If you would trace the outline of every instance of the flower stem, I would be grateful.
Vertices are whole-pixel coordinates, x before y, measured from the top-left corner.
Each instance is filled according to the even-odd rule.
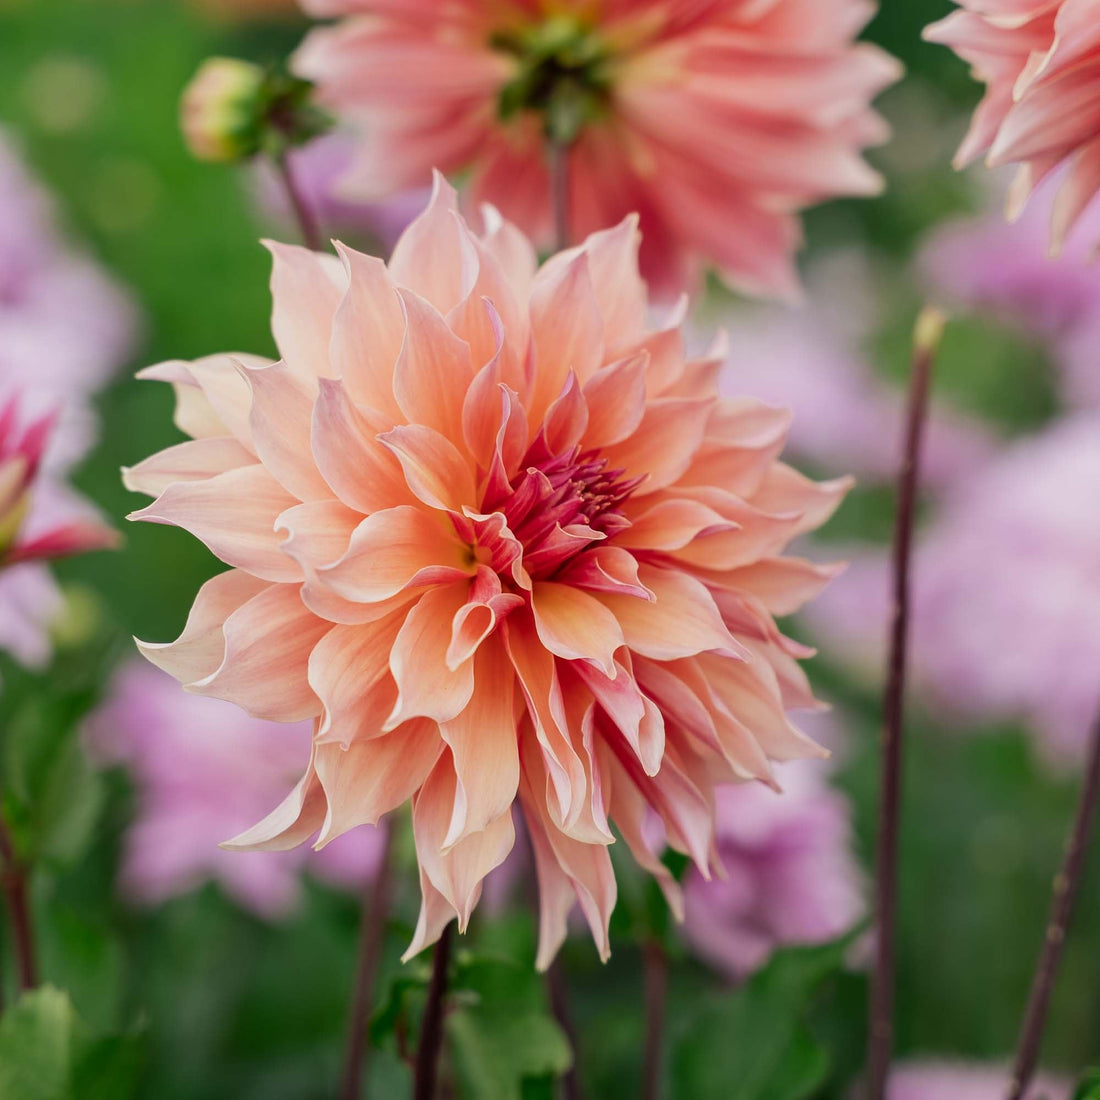
[[[442,1046],[445,1000],[448,983],[448,974],[454,934],[454,923],[450,921],[444,929],[434,950],[432,974],[420,1030],[414,1074],[414,1100],[435,1100],[439,1060]]]
[[[288,154],[284,152],[271,158],[281,182],[298,225],[302,240],[306,247],[313,251],[321,251],[323,247],[323,240],[317,218],[309,206],[298,185]]]
[[[898,496],[893,545],[893,604],[888,671],[884,699],[884,718],[876,863],[876,901],[877,939],[869,1015],[867,1100],[883,1100],[892,1053],[894,1034],[895,958],[898,873],[898,848],[903,750],[905,682],[910,610],[910,567],[919,473],[920,452],[926,419],[931,378],[945,319],[935,310],[925,309],[918,318],[915,333],[904,449],[898,484]]]
[[[643,946],[646,1014],[646,1034],[641,1095],[644,1100],[658,1100],[661,1091],[662,1053],[665,1024],[665,1011],[668,983],[668,959],[663,945],[651,937]]]
[[[27,869],[18,858],[5,822],[0,818],[0,877],[9,912],[20,987],[24,992],[35,988],[38,982],[34,932],[29,907]]]
[[[1064,862],[1054,881],[1051,908],[1042,949],[1033,979],[1020,1036],[1012,1078],[1007,1095],[1008,1100],[1019,1100],[1024,1096],[1036,1069],[1048,1014],[1051,996],[1082,875],[1088,843],[1100,801],[1100,716],[1092,729],[1087,768],[1074,825],[1067,843]]]
[[[569,1006],[568,989],[564,967],[559,956],[551,964],[546,973],[546,983],[552,1014],[566,1036],[574,1056],[573,1062],[562,1080],[562,1095],[565,1100],[582,1100],[583,1096],[576,1066],[576,1053],[578,1048],[577,1035]]]
[[[358,965],[349,1013],[347,1040],[340,1095],[341,1100],[361,1100],[368,1051],[367,1028],[384,941],[390,901],[393,828],[385,818],[378,827],[383,832],[380,862],[363,895]]]
[[[571,240],[570,227],[570,144],[550,139],[547,145],[547,150],[550,178],[551,196],[554,220],[554,250],[558,252],[568,248]]]

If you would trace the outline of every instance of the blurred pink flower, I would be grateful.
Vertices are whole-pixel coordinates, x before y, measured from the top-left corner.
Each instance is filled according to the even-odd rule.
[[[1002,1100],[1006,1092],[1010,1072],[1007,1066],[988,1065],[951,1061],[935,1061],[930,1060],[898,1064],[892,1069],[886,1100]],[[1041,1074],[1028,1094],[1028,1100],[1069,1100],[1071,1085],[1063,1080]]]
[[[1017,442],[953,491],[920,542],[914,570],[914,670],[933,700],[966,720],[1022,718],[1032,726],[1042,750],[1055,759],[1075,760],[1084,750],[1088,732],[1100,706],[1100,568],[1100,510],[1083,503],[1095,498],[1100,479],[1100,417],[1082,414],[1060,422],[1036,436]],[[806,612],[807,622],[830,643],[830,650],[878,675],[883,660],[889,571],[884,549],[852,553],[849,568]]]
[[[1067,168],[1052,209],[1051,244],[1056,252],[1100,187],[1100,86],[1100,27],[1095,0],[960,0],[960,10],[926,29],[925,38],[947,45],[972,66],[974,76],[988,87],[955,160],[960,168],[984,155],[989,166],[1019,165],[1008,203],[1009,217],[1016,216],[1037,185],[1061,164]]]
[[[30,178],[4,134],[0,130],[0,410],[18,395],[22,418],[27,421],[49,415],[55,419],[21,531],[22,539],[36,539],[57,527],[96,521],[94,510],[63,484],[68,467],[85,453],[94,437],[94,419],[86,400],[125,359],[133,343],[136,313],[128,299],[94,264],[72,253],[56,234],[49,197]],[[0,572],[0,647],[25,663],[38,664],[49,658],[47,626],[62,605],[59,594],[47,569],[30,561]]]
[[[126,836],[121,881],[125,893],[142,904],[155,904],[188,891],[207,880],[217,881],[243,908],[270,919],[288,913],[298,898],[300,873],[305,870],[337,886],[360,890],[375,870],[382,853],[382,834],[376,829],[361,829],[316,853],[305,847],[288,852],[239,853],[222,850],[218,844],[264,814],[296,778],[311,740],[311,722],[284,725],[251,718],[230,703],[181,693],[174,679],[144,662],[129,662],[117,673],[108,698],[88,722],[87,744],[94,757],[104,764],[123,764],[131,771],[137,794],[137,815]]]
[[[426,183],[434,166],[449,173],[472,168],[474,198],[491,202],[541,244],[550,242],[552,218],[544,130],[580,132],[570,154],[570,238],[575,241],[637,212],[643,232],[642,270],[654,294],[664,297],[695,285],[703,262],[714,264],[730,285],[754,294],[795,297],[799,281],[791,258],[801,241],[800,210],[831,197],[876,194],[882,182],[861,158],[860,150],[885,139],[888,130],[869,102],[900,75],[900,65],[873,46],[852,41],[876,9],[866,0],[719,0],[673,6],[661,0],[617,0],[597,6],[583,0],[500,5],[464,0],[441,5],[431,0],[302,0],[306,9],[318,16],[347,16],[342,22],[313,31],[296,55],[296,70],[318,84],[321,99],[339,115],[362,124],[363,148],[346,186],[349,192],[375,199]]]
[[[759,785],[722,788],[717,795],[717,848],[727,875],[707,882],[692,870],[685,881],[685,937],[699,955],[733,978],[741,978],[764,964],[777,946],[826,942],[851,930],[864,914],[863,878],[852,848],[851,811],[845,796],[830,787],[823,766],[803,765],[778,771],[782,794]]]
[[[1100,407],[1100,373],[1096,349],[1100,344],[1100,266],[1095,263],[1095,243],[1100,237],[1100,203],[1087,211],[1059,257],[1048,257],[1044,244],[1061,173],[1039,187],[1033,200],[1014,224],[996,215],[964,220],[941,227],[924,247],[919,262],[925,282],[934,296],[945,300],[950,309],[985,310],[1007,325],[1019,326],[1045,343],[1061,372],[1061,381],[1066,401],[1071,405]]]
[[[337,132],[323,136],[302,147],[291,150],[288,156],[296,184],[309,208],[314,211],[326,236],[363,238],[387,256],[405,228],[423,209],[429,197],[430,188],[413,188],[378,201],[360,202],[340,194],[337,185],[352,162],[355,153],[354,144],[349,135]],[[259,200],[262,206],[285,225],[294,224],[284,186],[266,160],[261,157],[256,164]]]
[[[608,848],[613,820],[631,851],[677,903],[678,889],[640,832],[648,807],[663,818],[671,842],[707,872],[711,855],[711,794],[715,783],[771,779],[770,762],[822,755],[784,712],[815,705],[799,660],[807,651],[780,632],[773,617],[793,612],[829,581],[834,569],[784,554],[790,541],[820,526],[842,500],[848,481],[814,483],[780,461],[789,417],[748,397],[719,398],[716,360],[687,357],[679,325],[651,329],[639,272],[637,219],[628,218],[538,266],[530,241],[490,209],[484,233],[473,233],[457,212],[457,194],[438,176],[432,202],[400,239],[389,264],[342,247],[338,257],[274,244],[273,327],[281,361],[227,355],[162,364],[143,373],[177,387],[177,422],[192,438],[125,471],[126,485],[158,499],[132,517],[188,529],[233,567],[202,587],[180,640],[141,649],[193,692],[231,700],[261,718],[317,722],[305,774],[281,806],[234,845],[290,849],[318,833],[321,844],[411,802],[424,905],[411,953],[431,944],[455,916],[465,929],[486,876],[514,846],[513,810],[522,812],[535,851],[541,903],[540,966],[550,963],[578,901],[604,956],[617,886]]]
[[[869,304],[877,301],[873,277],[861,257],[849,253],[821,261],[808,273],[809,303],[794,309],[778,307],[738,307],[720,317],[730,348],[720,381],[723,393],[750,393],[768,403],[792,411],[788,443],[793,456],[812,462],[819,471],[849,471],[862,481],[892,481],[898,465],[904,403],[904,392],[877,376],[862,346],[870,340],[875,318]],[[982,462],[994,450],[994,441],[985,427],[943,403],[935,403],[930,417],[925,456],[925,477],[933,485],[945,483]]]

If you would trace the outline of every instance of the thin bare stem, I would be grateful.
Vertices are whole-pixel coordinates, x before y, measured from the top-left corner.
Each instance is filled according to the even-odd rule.
[[[867,1100],[884,1100],[894,1040],[895,954],[898,869],[898,847],[903,753],[905,685],[910,605],[910,572],[913,531],[918,489],[920,456],[932,373],[944,323],[942,315],[927,308],[918,319],[915,334],[904,448],[898,484],[898,495],[893,546],[893,604],[888,669],[885,696],[876,863],[876,900],[877,938],[869,1017]]]
[[[340,1096],[342,1100],[361,1100],[368,1053],[367,1029],[385,937],[387,919],[390,905],[393,829],[388,819],[384,819],[378,828],[383,832],[381,857],[377,868],[364,892],[360,934],[359,957],[349,1013],[347,1038]]]
[[[555,251],[561,251],[569,247],[571,239],[570,226],[570,145],[550,139],[547,144],[553,212],[554,217]]]
[[[561,1090],[564,1100],[582,1100],[583,1095],[576,1066],[576,1054],[578,1047],[577,1035],[569,1005],[568,988],[564,967],[559,956],[551,964],[546,973],[546,983],[552,1014],[566,1036],[575,1058],[569,1069],[563,1077]]]
[[[284,153],[271,158],[284,188],[288,201],[298,225],[302,240],[306,247],[313,251],[321,251],[323,247],[323,240],[318,220],[308,204],[298,185],[288,154]]]
[[[414,1100],[435,1100],[439,1060],[442,1047],[445,1001],[448,983],[448,974],[454,934],[454,922],[449,922],[434,949],[432,974],[420,1030],[414,1073]]]
[[[1020,1100],[1025,1094],[1035,1073],[1049,1011],[1051,997],[1084,867],[1087,848],[1100,800],[1100,716],[1092,731],[1087,767],[1074,825],[1067,842],[1064,862],[1054,881],[1051,908],[1042,949],[1037,965],[1023,1021],[1012,1077],[1007,1094],[1008,1100]]]
[[[646,1015],[646,1034],[641,1095],[643,1100],[658,1100],[660,1094],[668,980],[668,959],[664,947],[655,939],[649,939],[643,947]]]
[[[0,877],[8,908],[20,988],[24,991],[34,989],[38,983],[34,930],[29,906],[27,869],[18,858],[6,824],[0,816]]]

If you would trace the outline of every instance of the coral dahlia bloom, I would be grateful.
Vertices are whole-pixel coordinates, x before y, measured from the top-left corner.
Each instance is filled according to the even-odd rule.
[[[875,193],[881,181],[859,156],[863,148],[886,138],[886,126],[868,104],[899,75],[898,63],[872,46],[852,41],[875,9],[867,0],[510,0],[494,4],[476,0],[301,0],[313,15],[348,17],[311,33],[296,56],[296,71],[317,83],[321,100],[339,114],[361,122],[365,143],[346,183],[347,191],[374,200],[425,182],[435,165],[448,172],[471,168],[474,198],[491,202],[540,243],[551,240],[551,187],[545,152],[547,131],[573,144],[569,157],[570,241],[639,212],[644,236],[641,268],[653,291],[663,296],[692,286],[704,261],[716,267],[730,285],[753,294],[792,297],[799,291],[792,257],[800,242],[799,210],[828,198]]]
[[[178,388],[177,424],[193,438],[126,471],[127,484],[158,498],[134,517],[185,527],[234,568],[206,583],[177,642],[141,648],[193,692],[234,701],[258,718],[316,723],[305,776],[276,811],[231,846],[279,850],[318,834],[318,846],[411,800],[424,903],[410,953],[434,941],[453,916],[465,927],[488,874],[514,844],[513,811],[522,813],[532,840],[541,894],[540,965],[548,963],[565,933],[567,912],[579,901],[603,955],[616,889],[608,847],[618,834],[678,906],[678,889],[642,833],[648,816],[660,818],[668,841],[710,874],[714,860],[714,788],[721,781],[772,780],[770,762],[820,754],[788,720],[784,708],[814,704],[797,659],[808,652],[779,633],[772,616],[792,611],[827,582],[833,570],[781,555],[789,540],[819,525],[838,504],[846,483],[813,484],[779,461],[788,416],[751,400],[718,398],[714,381],[720,359],[686,360],[679,329],[649,330],[632,218],[537,267],[530,242],[490,209],[485,234],[475,236],[456,212],[456,195],[439,176],[429,209],[404,233],[389,264],[340,246],[338,258],[274,244],[273,326],[280,362],[233,354],[159,365],[144,373]]]
[[[1020,167],[1009,200],[1009,216],[1015,218],[1036,186],[1060,164],[1068,166],[1054,206],[1051,225],[1052,249],[1056,252],[1100,188],[1100,12],[1096,0],[961,0],[961,9],[926,29],[925,38],[948,46],[973,67],[974,75],[988,86],[955,162],[961,168],[984,154],[990,166],[1016,164]]]

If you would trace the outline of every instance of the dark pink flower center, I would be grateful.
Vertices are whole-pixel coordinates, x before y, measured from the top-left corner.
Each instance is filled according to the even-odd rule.
[[[581,451],[579,445],[558,454],[550,454],[541,438],[530,447],[518,472],[506,487],[484,502],[486,510],[502,512],[513,535],[523,546],[523,565],[534,580],[551,577],[574,557],[595,542],[607,540],[631,525],[619,508],[644,479],[644,475],[627,479],[624,470],[609,468],[609,460],[597,450]]]

